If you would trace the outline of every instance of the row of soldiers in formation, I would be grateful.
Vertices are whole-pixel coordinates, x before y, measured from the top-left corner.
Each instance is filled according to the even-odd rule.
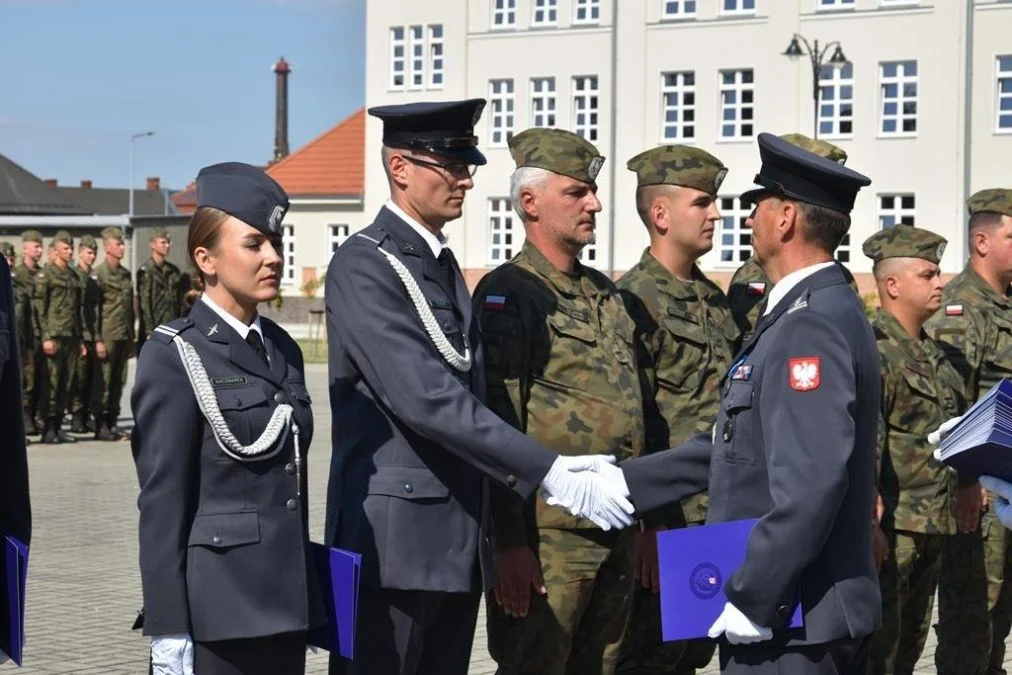
[[[127,438],[129,434],[117,427],[128,362],[156,326],[185,314],[186,279],[177,266],[166,260],[171,244],[167,231],[156,228],[150,239],[151,256],[137,273],[136,296],[131,272],[123,265],[125,245],[122,229],[113,226],[100,231],[105,260],[95,266],[99,243],[90,234],[79,237],[74,265],[74,240],[69,232],[60,230],[52,237],[47,252],[47,262],[43,265],[43,236],[36,229],[22,232],[22,254],[19,262],[10,242],[1,246],[11,268],[15,293],[16,330],[23,375],[23,415],[27,435],[40,435],[43,444],[75,442],[75,438],[63,432],[64,417],[69,413],[71,433],[93,433],[96,440],[111,441]],[[139,325],[134,324],[139,312]]]
[[[772,286],[759,264],[748,261],[736,272],[726,295],[694,262],[712,248],[713,224],[720,218],[714,201],[726,171],[724,165],[699,147],[664,146],[631,158],[626,166],[638,175],[637,205],[652,242],[638,263],[613,286],[609,279],[577,265],[578,275],[561,274],[529,239],[513,261],[483,278],[474,293],[475,311],[482,329],[489,374],[488,407],[557,450],[608,452],[615,447],[631,456],[643,451],[642,446],[677,447],[696,433],[723,433],[712,427],[721,400],[720,383],[728,376],[734,354],[749,336],[763,311]],[[927,434],[963,411],[1002,377],[1012,376],[1012,302],[1006,292],[1012,282],[1012,190],[983,190],[968,199],[970,258],[967,267],[943,287],[939,265],[946,241],[936,234],[910,225],[883,229],[864,243],[864,253],[873,260],[881,307],[875,310],[872,323],[880,352],[883,388],[878,462],[878,504],[874,507],[876,563],[880,571],[884,623],[872,641],[874,673],[912,673],[927,641],[936,589],[939,591],[937,672],[943,675],[1003,674],[1004,642],[1012,624],[1012,541],[987,509],[988,496],[976,482],[961,480],[933,458]],[[608,673],[685,674],[706,666],[716,650],[712,641],[662,643],[653,533],[706,522],[707,499],[704,493],[643,521],[644,534],[580,537],[566,534],[591,523],[547,507],[521,508],[509,494],[492,492],[493,544],[500,562],[526,547],[538,551],[548,596],[542,600],[513,581],[514,592],[497,587],[497,603],[489,603],[489,650],[500,665],[521,672],[533,640],[572,665],[579,651],[592,655],[592,663],[603,655]],[[526,153],[550,153],[559,173],[574,175],[566,159],[597,154],[582,141],[543,137],[536,129],[514,137],[509,143],[516,159]],[[632,595],[618,582],[609,589],[577,587],[566,577],[573,565],[590,562],[628,574],[627,560],[641,580]],[[524,326],[538,324],[515,314],[506,299],[544,295],[552,335],[561,336],[559,348],[548,334],[524,335]],[[582,380],[581,410],[557,410],[550,386],[533,386],[530,380],[543,383]],[[532,611],[525,600],[548,603],[561,625],[552,630],[532,624],[529,634],[511,620]],[[793,133],[782,138],[807,150],[843,164],[847,154],[837,146]],[[667,186],[692,187],[695,201],[678,211],[655,198]],[[645,387],[636,362],[651,364],[651,381]],[[613,635],[627,612],[632,613],[617,647]],[[528,570],[531,561],[509,557],[509,565]],[[640,359],[630,349],[647,350]]]

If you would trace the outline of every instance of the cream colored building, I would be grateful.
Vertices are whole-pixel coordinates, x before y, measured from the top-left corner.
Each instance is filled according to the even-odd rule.
[[[479,170],[462,219],[445,230],[471,282],[516,252],[523,239],[522,224],[508,211],[508,178],[513,168],[505,139],[527,127],[552,125],[576,131],[593,141],[608,158],[598,179],[604,210],[599,216],[597,244],[584,255],[592,265],[617,275],[636,263],[648,239],[634,209],[635,176],[624,167],[627,158],[661,143],[694,143],[717,155],[731,169],[719,196],[724,219],[715,237],[715,249],[701,261],[705,271],[725,280],[750,253],[749,236],[737,195],[749,187],[760,165],[755,137],[760,131],[814,133],[813,68],[807,55],[793,59],[783,54],[795,33],[825,50],[824,61],[829,61],[838,42],[848,62],[844,67],[823,66],[820,73],[819,135],[849,152],[848,165],[871,176],[873,183],[857,197],[850,239],[838,254],[858,275],[871,271],[859,243],[884,225],[904,220],[940,232],[951,242],[943,260],[943,271],[956,272],[964,262],[966,191],[1012,184],[1012,1],[996,0],[932,0],[369,0],[367,7],[366,105],[481,97],[489,100],[476,132],[490,163]],[[387,197],[380,161],[381,122],[369,116],[366,123],[364,208],[367,222]],[[967,83],[967,54],[972,54],[972,79]]]

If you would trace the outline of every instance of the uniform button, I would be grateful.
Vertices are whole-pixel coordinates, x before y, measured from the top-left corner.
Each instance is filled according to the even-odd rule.
[[[777,612],[780,617],[786,620],[790,615],[791,611],[791,607],[787,605],[782,605],[777,608]]]
[[[222,542],[222,538],[218,535],[214,535],[212,538],[212,543],[216,545],[220,545]]]
[[[289,463],[285,465],[285,471],[290,475],[294,475],[295,471],[295,466],[293,463]]]
[[[414,492],[413,491],[413,487],[410,483],[406,483],[404,486],[404,491],[409,494]]]
[[[282,404],[286,402],[287,398],[283,392],[279,391],[274,396],[275,403]]]
[[[509,475],[506,480],[507,487],[513,488],[517,485],[518,481],[517,477],[513,475]]]
[[[296,499],[292,498],[287,501],[285,507],[286,505],[287,510],[292,511],[296,510],[298,503]]]

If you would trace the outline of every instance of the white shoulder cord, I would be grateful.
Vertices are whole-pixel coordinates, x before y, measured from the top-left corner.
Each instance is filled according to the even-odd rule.
[[[224,453],[241,462],[262,461],[276,456],[283,448],[290,427],[293,435],[297,484],[297,494],[301,497],[301,451],[299,441],[299,428],[293,417],[294,409],[289,404],[279,404],[275,409],[263,433],[252,445],[244,446],[235,438],[223,417],[215,394],[199,355],[192,345],[176,335],[173,339],[201,411],[209,424],[215,440]]]
[[[417,283],[408,270],[398,258],[379,246],[380,242],[362,234],[357,235],[377,244],[377,250],[385,256],[404,285],[415,307],[423,326],[439,352],[442,356],[452,367],[461,372],[468,372],[472,364],[470,349],[465,336],[465,345],[464,354],[458,353],[446,338],[436,319],[432,313],[428,303]]]

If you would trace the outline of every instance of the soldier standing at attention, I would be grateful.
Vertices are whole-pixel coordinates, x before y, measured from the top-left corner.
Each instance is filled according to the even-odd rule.
[[[101,394],[95,422],[97,440],[117,440],[128,436],[117,428],[121,398],[127,375],[127,364],[135,349],[133,287],[131,274],[122,264],[125,248],[122,230],[117,227],[104,228],[101,234],[105,251],[105,257],[102,263],[96,267],[95,273],[101,292],[101,320],[99,332],[106,354],[101,367]]]
[[[1012,536],[997,523],[993,508],[980,514],[990,500],[974,479],[960,477],[956,501],[957,534],[949,538],[943,551],[939,587],[938,647],[934,658],[939,675],[974,675],[1002,673],[1006,641],[1012,621],[1012,557],[1009,552]],[[1000,378],[1012,377],[1012,300],[1005,294],[1012,279],[1012,189],[988,189],[973,194],[968,200],[969,262],[964,270],[945,285],[942,308],[927,324],[928,333],[939,342],[963,379],[968,402],[979,400]]]
[[[62,418],[67,409],[71,376],[84,349],[81,339],[81,289],[78,276],[69,265],[73,255],[73,240],[68,232],[61,230],[56,233],[50,245],[53,261],[36,274],[37,280],[33,302],[48,373],[48,385],[44,410],[43,443],[50,444],[72,442],[76,440],[61,431]]]
[[[715,197],[727,171],[719,160],[702,149],[677,145],[658,147],[631,158],[626,166],[637,174],[636,208],[649,233],[650,245],[637,264],[618,281],[627,305],[649,354],[647,361],[653,365],[653,396],[664,422],[661,438],[649,438],[653,449],[665,449],[681,444],[695,434],[711,430],[720,402],[719,382],[731,364],[738,336],[725,293],[699,270],[696,261],[712,248],[715,224],[720,218]],[[711,660],[716,646],[712,640],[663,643],[661,633],[656,533],[660,529],[699,525],[706,520],[706,492],[690,497],[664,514],[644,517],[645,530],[637,535],[637,570],[640,583],[635,588],[630,626],[623,643],[618,672],[641,675],[693,673]]]
[[[185,280],[179,268],[167,260],[171,247],[171,241],[165,228],[157,228],[151,232],[150,243],[151,256],[138,271],[137,279],[140,313],[140,325],[141,333],[138,340],[141,344],[150,336],[155,327],[184,315],[187,311],[184,301],[186,287]]]
[[[949,469],[935,460],[927,434],[966,408],[962,379],[933,340],[923,331],[923,324],[941,306],[942,286],[939,263],[947,241],[930,231],[899,224],[872,235],[863,245],[864,254],[871,258],[881,304],[872,321],[882,365],[881,423],[878,444],[878,489],[882,507],[881,528],[886,534],[891,552],[880,572],[884,622],[872,641],[872,673],[912,675],[930,629],[934,596],[938,582],[941,553],[946,537],[954,533],[949,501],[955,486]]]
[[[28,435],[36,435],[41,433],[36,420],[44,388],[44,359],[33,302],[39,269],[39,262],[43,254],[42,237],[41,233],[35,230],[27,230],[22,233],[23,250],[22,259],[14,270],[15,307],[23,384],[22,405],[25,430]]]
[[[16,256],[14,246],[9,242],[3,242],[0,246],[0,253],[5,259],[8,265],[10,272],[11,279],[13,280],[14,276],[14,269],[16,265]]]
[[[82,235],[78,245],[77,265],[73,269],[77,275],[82,292],[81,301],[81,313],[82,317],[81,336],[84,349],[81,356],[78,360],[71,379],[70,394],[71,431],[75,433],[86,433],[91,425],[96,403],[96,387],[100,362],[106,358],[105,346],[99,338],[99,327],[101,320],[101,290],[92,269],[97,251],[97,243],[92,235]]]

